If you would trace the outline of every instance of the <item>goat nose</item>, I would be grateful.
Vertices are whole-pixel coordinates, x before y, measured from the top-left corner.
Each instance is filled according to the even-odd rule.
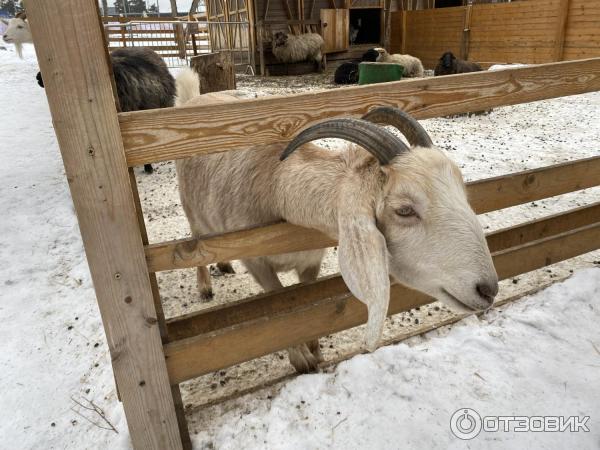
[[[491,305],[494,299],[498,292],[498,282],[483,282],[476,285],[476,289],[479,295],[484,299]]]

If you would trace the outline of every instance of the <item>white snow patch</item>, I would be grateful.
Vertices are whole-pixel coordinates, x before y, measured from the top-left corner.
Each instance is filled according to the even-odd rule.
[[[410,345],[406,343],[382,348],[371,354],[361,355],[342,363],[331,373],[300,376],[287,384],[273,400],[241,399],[245,407],[225,414],[209,430],[194,437],[197,448],[206,448],[210,441],[218,449],[384,449],[464,448],[466,444],[451,433],[449,424],[452,413],[461,408],[472,408],[482,416],[591,416],[587,424],[591,432],[565,433],[482,432],[470,444],[470,448],[491,448],[597,449],[600,436],[600,330],[600,269],[584,269],[565,282],[551,287],[527,299],[491,312],[481,318],[471,317],[446,330],[431,332]]]

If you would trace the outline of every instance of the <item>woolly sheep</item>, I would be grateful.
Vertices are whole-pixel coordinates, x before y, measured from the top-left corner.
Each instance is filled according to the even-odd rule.
[[[435,147],[424,129],[409,115],[395,108],[381,107],[373,109],[361,119],[340,118],[323,121],[307,128],[288,144],[250,145],[243,151],[222,152],[178,160],[176,165],[181,201],[194,237],[237,230],[280,220],[318,230],[339,242],[338,257],[341,274],[351,293],[369,307],[365,346],[372,351],[379,341],[387,313],[390,293],[390,279],[424,292],[460,311],[488,309],[498,291],[498,280],[481,226],[467,199],[465,186],[459,169],[439,148]],[[295,270],[303,282],[317,279],[324,250],[314,250],[243,260],[244,265],[265,291],[280,289],[282,285],[277,275],[278,271]],[[290,361],[298,371],[314,370],[321,358],[318,340],[288,350]],[[235,97],[224,92],[192,98],[179,94],[177,103],[197,106],[236,101]],[[332,151],[311,142],[323,138],[340,138],[352,142],[344,150]],[[201,266],[197,271],[200,288],[210,282],[207,269]],[[391,125],[407,137],[410,148],[397,136],[378,124]],[[194,86],[177,92],[198,92]],[[194,77],[187,76],[187,83],[197,83]]]
[[[402,65],[404,68],[403,76],[408,77],[424,77],[424,69],[420,60],[413,56],[406,54],[405,55],[399,54],[394,54],[390,55],[384,48],[377,48],[374,50],[378,51],[379,55],[376,62],[381,62],[396,63]]]
[[[355,60],[342,63],[336,70],[334,74],[334,82],[337,84],[354,84],[358,82],[359,78],[359,66],[360,62],[375,62],[379,54],[375,49],[371,49],[363,54],[361,60]]]
[[[322,50],[324,43],[323,39],[318,33],[305,33],[298,36],[284,32],[276,32],[273,37],[272,52],[277,60],[284,63],[290,63],[311,60],[317,63],[320,72],[324,69]]]
[[[452,52],[445,52],[439,60],[434,70],[434,75],[437,76],[465,73],[474,72],[484,70],[477,63],[466,61],[455,57]]]
[[[176,88],[175,81],[162,58],[155,51],[145,48],[123,48],[112,51],[110,55],[120,108],[124,112],[170,107],[174,106],[176,94]],[[44,87],[42,76],[39,72],[36,77],[39,86]],[[152,173],[153,169],[151,164],[145,164],[143,169],[148,173]]]

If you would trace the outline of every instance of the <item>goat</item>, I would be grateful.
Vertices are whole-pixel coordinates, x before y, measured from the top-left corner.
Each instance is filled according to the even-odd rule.
[[[0,19],[7,27],[3,35],[4,42],[14,45],[17,55],[22,59],[22,47],[24,43],[33,43],[33,40],[28,21],[25,12],[20,12],[13,18],[8,20],[4,19]]]
[[[339,84],[356,84],[359,80],[359,66],[360,62],[375,62],[379,54],[375,49],[371,49],[365,52],[360,60],[355,60],[342,63],[336,70],[334,74],[334,83]]]
[[[380,107],[372,110],[360,119],[337,118],[321,122],[307,128],[289,143],[249,146],[245,150],[216,153],[178,160],[176,166],[181,201],[194,237],[237,230],[263,223],[281,220],[320,231],[339,242],[338,257],[341,274],[352,294],[368,306],[368,323],[365,338],[367,349],[373,350],[379,341],[388,309],[391,279],[426,293],[462,311],[487,309],[491,306],[498,290],[498,280],[481,225],[469,204],[460,170],[432,141],[420,124],[409,115],[395,108]],[[252,258],[241,261],[265,292],[283,287],[276,272],[295,269],[301,282],[316,280],[325,250],[312,250],[273,256]],[[288,350],[291,364],[300,372],[315,370],[321,357],[317,340]],[[235,101],[235,96],[215,92],[210,98],[178,96],[177,105],[202,105]],[[346,149],[334,152],[313,144],[313,139],[340,138],[350,142]],[[205,288],[210,281],[205,266],[197,269],[199,286]],[[378,124],[391,125],[407,137],[410,148],[397,136]],[[177,91],[192,92],[196,88]]]
[[[390,55],[384,48],[377,48],[374,50],[378,51],[379,55],[376,62],[396,63],[402,65],[404,68],[403,76],[408,77],[424,77],[424,69],[420,60],[413,56],[406,54],[394,54]]]
[[[466,61],[455,57],[452,52],[445,52],[439,60],[434,70],[434,76],[438,76],[474,72],[484,70],[477,63]]]
[[[311,60],[316,62],[318,66],[318,70],[322,71],[324,68],[322,49],[324,42],[323,38],[318,33],[307,33],[296,36],[280,31],[273,34],[273,40],[272,53],[278,61],[285,63],[290,63]]]
[[[110,55],[118,98],[122,112],[170,107],[174,106],[176,94],[176,86],[175,81],[162,58],[155,51],[145,48],[123,48],[112,51]],[[39,71],[36,77],[39,86],[44,87],[43,79]],[[151,164],[144,164],[145,173],[152,173],[153,169]]]

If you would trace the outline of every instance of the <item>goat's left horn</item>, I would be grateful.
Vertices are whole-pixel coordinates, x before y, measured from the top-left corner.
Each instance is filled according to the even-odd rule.
[[[27,19],[26,12],[24,11],[16,14],[15,18],[19,18],[20,19],[25,20]]]
[[[354,143],[364,148],[376,157],[382,165],[389,164],[394,157],[403,152],[408,151],[408,148],[401,139],[385,129],[367,121],[357,119],[341,118],[339,119],[333,119],[316,124],[304,130],[290,142],[282,154],[280,160],[284,160],[295,150],[300,146],[311,141],[324,138],[337,138],[346,140]]]
[[[427,132],[417,120],[407,113],[397,108],[391,107],[377,107],[365,114],[361,119],[371,122],[384,125],[391,125],[398,129],[407,139],[411,146],[432,147],[433,143]]]

